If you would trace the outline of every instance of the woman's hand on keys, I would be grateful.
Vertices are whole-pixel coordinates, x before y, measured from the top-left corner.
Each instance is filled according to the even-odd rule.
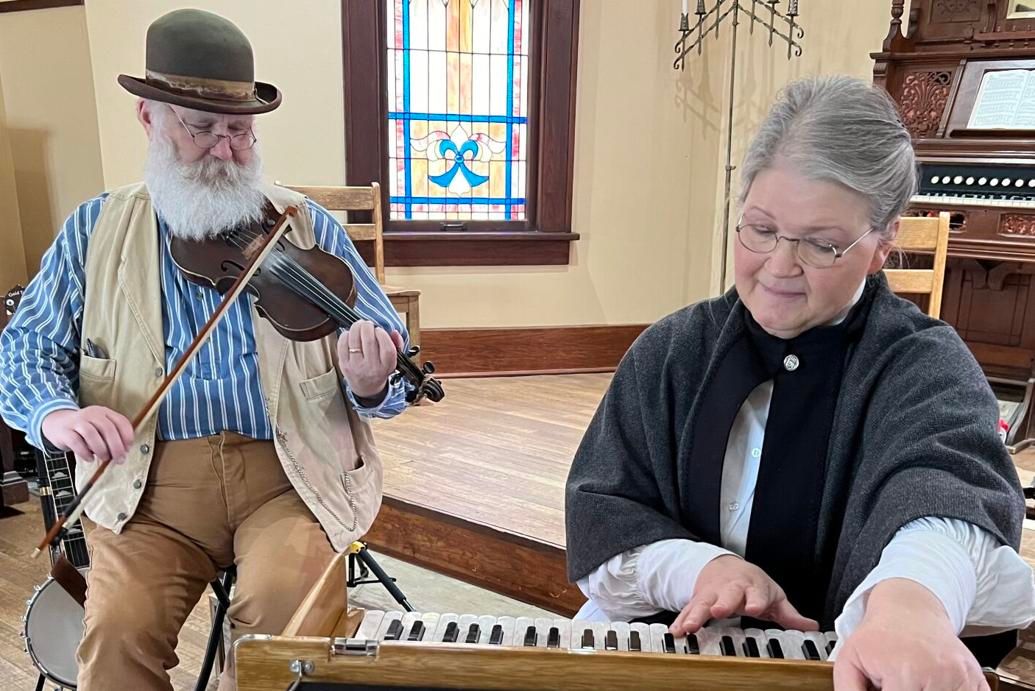
[[[818,622],[801,615],[788,600],[782,588],[771,579],[763,570],[735,555],[723,555],[712,560],[703,568],[698,576],[692,597],[669,628],[674,635],[683,635],[696,632],[710,620],[745,615],[773,622],[789,629],[806,631],[818,629]]]

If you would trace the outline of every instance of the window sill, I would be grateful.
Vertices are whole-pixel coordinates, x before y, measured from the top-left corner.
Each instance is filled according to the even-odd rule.
[[[539,231],[497,232],[461,231],[454,232],[427,231],[397,231],[384,233],[385,266],[512,266],[535,265],[569,265],[571,243],[579,239],[579,234],[568,232],[543,232]],[[356,244],[366,260],[370,261],[372,248],[369,242]]]

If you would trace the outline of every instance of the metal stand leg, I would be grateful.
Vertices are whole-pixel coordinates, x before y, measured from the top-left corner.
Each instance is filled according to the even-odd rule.
[[[236,575],[236,570],[232,565],[224,572],[222,582],[218,579],[212,581],[210,585],[218,600],[219,604],[213,618],[212,626],[195,691],[203,691],[208,685],[215,657],[223,636],[223,621],[230,603],[229,593]]]
[[[380,566],[369,553],[365,544],[357,542],[350,547],[349,562],[349,574],[347,583],[348,587],[354,587],[362,584],[380,582],[399,604],[408,612],[414,611],[413,606],[409,603],[404,594],[395,584],[395,579],[390,577]],[[372,571],[377,580],[365,579]],[[354,575],[359,572],[359,579]],[[357,565],[357,558],[361,563]]]
[[[43,674],[40,674],[37,683],[35,691],[43,691],[44,687],[45,687],[46,679]]]

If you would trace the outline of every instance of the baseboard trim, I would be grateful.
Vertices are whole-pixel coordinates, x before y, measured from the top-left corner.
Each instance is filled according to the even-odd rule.
[[[643,323],[630,325],[490,328],[421,329],[422,360],[435,363],[437,375],[444,378],[612,372],[637,336],[649,325]]]

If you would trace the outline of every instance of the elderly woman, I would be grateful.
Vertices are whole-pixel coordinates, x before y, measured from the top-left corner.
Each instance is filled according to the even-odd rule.
[[[710,621],[742,616],[794,630],[836,630],[835,683],[841,689],[985,688],[979,665],[995,665],[1016,639],[1016,630],[1035,620],[1035,593],[1031,570],[1017,555],[1024,509],[1018,478],[997,431],[998,405],[979,367],[954,330],[891,293],[881,270],[892,249],[900,217],[916,186],[916,165],[909,137],[886,94],[859,80],[838,77],[800,81],[788,86],[758,131],[745,158],[735,253],[735,287],[720,297],[684,308],[649,327],[625,356],[575,456],[568,481],[566,502],[569,575],[589,598],[579,618],[664,621],[676,635],[693,632]]]

